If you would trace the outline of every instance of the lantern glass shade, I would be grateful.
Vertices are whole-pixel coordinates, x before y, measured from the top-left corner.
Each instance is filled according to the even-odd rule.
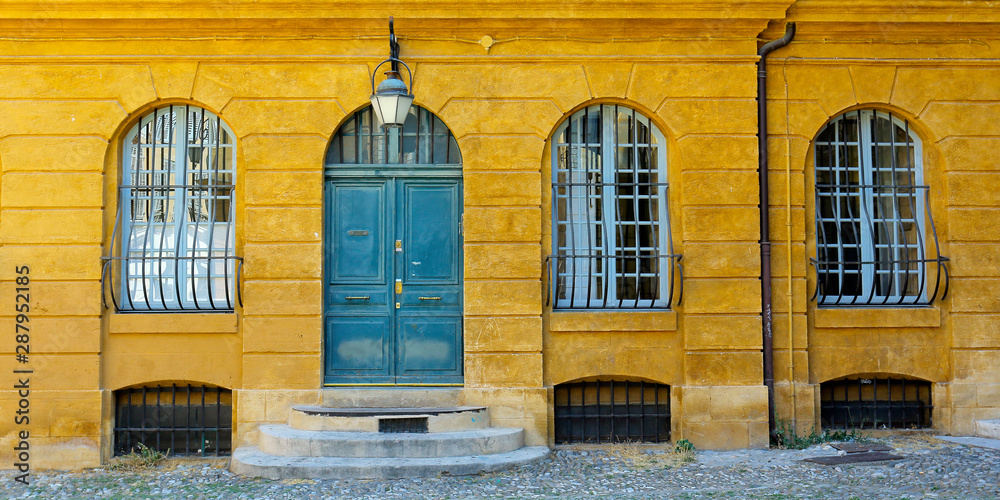
[[[371,96],[371,102],[377,116],[382,126],[402,126],[404,123],[408,114],[414,98],[412,95],[376,95]]]
[[[389,77],[380,84],[370,99],[376,115],[383,126],[392,126],[401,127],[405,121],[415,96],[408,93],[405,83],[398,79]]]

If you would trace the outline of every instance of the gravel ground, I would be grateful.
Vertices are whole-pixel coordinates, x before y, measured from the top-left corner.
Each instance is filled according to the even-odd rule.
[[[107,498],[132,499],[187,498],[194,499],[297,499],[344,498],[373,499],[566,498],[790,499],[795,498],[838,499],[1000,499],[1000,451],[953,444],[923,434],[881,438],[876,441],[890,445],[904,460],[862,465],[825,466],[804,462],[802,458],[838,454],[831,446],[822,445],[803,450],[746,450],[727,452],[698,451],[694,462],[679,464],[673,456],[661,452],[625,447],[586,451],[561,449],[539,464],[510,471],[473,476],[376,481],[354,480],[293,480],[277,481],[243,478],[232,474],[220,463],[171,463],[143,472],[116,472],[97,469],[80,472],[45,471],[32,474],[32,484],[26,488],[6,477],[0,498],[84,499]]]

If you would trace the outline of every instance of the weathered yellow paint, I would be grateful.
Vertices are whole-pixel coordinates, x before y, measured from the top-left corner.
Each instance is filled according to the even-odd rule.
[[[73,246],[68,245],[52,246],[26,245],[8,245],[0,246],[0,260],[6,263],[17,263],[32,262],[32,272],[53,280],[92,280],[99,279],[101,271],[100,260],[102,253],[102,249],[99,245]],[[16,277],[15,265],[0,267],[0,278],[13,281]]]
[[[542,271],[542,265],[540,248],[537,243],[516,244],[506,243],[479,244],[466,244],[464,249],[465,265],[465,279],[511,278],[538,279]]]
[[[538,242],[540,238],[540,208],[490,208],[470,207],[464,211],[464,237],[466,242],[483,242],[490,241],[513,242]]]
[[[542,377],[542,358],[540,353],[527,353],[467,353],[465,357],[465,373],[466,385],[470,387],[541,387]]]
[[[939,327],[941,323],[941,312],[939,308],[929,307],[931,308],[899,308],[895,309],[887,308],[870,309],[860,308],[845,308],[817,309],[814,314],[814,324],[820,328],[831,328],[882,327],[896,328],[905,327]]]
[[[277,206],[291,205],[295,206],[308,205],[320,205],[322,201],[322,173],[316,169],[307,172],[267,171],[249,171],[240,179],[245,191],[245,201],[248,205]]]
[[[638,311],[624,312],[601,310],[591,311],[556,311],[548,315],[548,330],[554,332],[586,332],[609,331],[620,332],[631,331],[648,332],[677,331],[677,313],[672,311],[642,312]]]
[[[541,314],[542,293],[537,281],[522,280],[516,281],[494,281],[466,280],[465,285],[465,297],[464,312],[468,315],[487,315],[491,316]]]
[[[724,277],[758,277],[760,262],[760,248],[756,245],[749,245],[745,243],[729,243],[713,242],[709,243],[693,242],[684,245],[683,260],[686,270],[685,276],[693,278]]]
[[[684,318],[684,329],[686,334],[685,345],[690,349],[704,350],[717,349],[727,350],[732,349],[760,349],[762,344],[760,316],[754,315],[689,315]]]
[[[321,361],[318,353],[298,354],[283,354],[276,356],[267,354],[245,353],[243,357],[243,387],[251,389],[314,389],[320,387],[320,378]]]
[[[311,315],[317,315],[322,313],[322,302],[323,292],[320,280],[251,280],[247,280],[244,284],[244,313],[249,316],[267,316],[288,315],[292,316]]]
[[[525,316],[523,317],[466,317],[464,321],[464,348],[466,352],[540,352],[542,348],[542,319],[537,316]]]
[[[245,212],[246,219],[244,233],[247,241],[260,242],[321,242],[322,226],[322,209],[318,207],[312,208],[288,207],[280,208],[247,208]]]
[[[323,249],[320,243],[254,243],[245,245],[244,250],[244,268],[243,273],[247,280],[272,279],[320,279],[322,272],[322,259]]]
[[[168,334],[185,333],[237,333],[238,317],[234,314],[198,313],[182,314],[160,313],[149,313],[147,314],[111,314],[107,315],[109,333],[136,333],[151,334],[164,333]]]
[[[403,58],[414,70],[416,102],[439,115],[457,137],[464,164],[464,404],[490,405],[494,424],[524,426],[530,444],[545,444],[552,435],[552,386],[585,378],[641,378],[671,385],[674,438],[690,439],[699,448],[763,447],[767,444],[766,395],[762,383],[755,51],[761,41],[779,37],[787,20],[799,23],[796,39],[768,60],[771,250],[777,410],[780,419],[794,419],[801,433],[818,425],[819,384],[838,377],[865,374],[903,375],[935,382],[934,426],[943,432],[972,432],[976,418],[1000,418],[1000,382],[993,368],[1000,345],[1000,300],[995,293],[1000,264],[999,126],[1000,13],[980,2],[899,6],[891,0],[787,0],[643,1],[625,7],[591,0],[469,3],[413,0],[395,11]],[[290,404],[319,404],[323,345],[323,165],[329,139],[346,117],[367,104],[371,72],[385,54],[385,3],[379,0],[286,2],[257,0],[238,22],[212,2],[88,2],[88,9],[69,9],[59,0],[25,4],[0,0],[6,42],[0,60],[0,292],[13,297],[13,264],[32,266],[31,313],[40,431],[36,466],[87,467],[108,458],[114,389],[163,381],[211,383],[235,390],[235,443],[255,445],[257,425],[285,420]],[[114,314],[101,303],[101,258],[111,251],[123,134],[146,109],[171,102],[199,104],[219,114],[238,136],[236,253],[243,258],[243,307],[222,315]],[[631,106],[648,115],[666,135],[674,251],[684,256],[684,299],[667,312],[551,312],[544,256],[552,251],[549,135],[574,111],[598,102]],[[921,136],[932,213],[953,280],[948,298],[928,308],[821,308],[810,298],[816,287],[812,141],[823,124],[846,110],[872,107],[895,112]],[[135,31],[169,25],[171,36],[152,45]],[[10,423],[0,425],[0,467],[8,463]],[[0,310],[0,326],[11,331],[15,313]],[[13,354],[14,341],[2,338],[0,353]],[[486,34],[497,42],[487,50],[477,42]],[[0,391],[4,409],[13,392]]]
[[[538,206],[541,201],[541,180],[537,172],[470,173],[464,175],[464,193],[466,206]]]
[[[322,320],[320,316],[312,317],[282,317],[252,316],[243,318],[242,328],[244,352],[269,352],[273,353],[288,352],[315,353],[321,351]]]

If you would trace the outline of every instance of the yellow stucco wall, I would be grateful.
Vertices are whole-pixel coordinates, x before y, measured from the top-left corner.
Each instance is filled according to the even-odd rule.
[[[532,3],[490,2],[444,9],[432,2],[299,2],[292,8],[263,0],[240,12],[208,2],[136,2],[2,2],[0,48],[0,290],[13,303],[14,265],[31,266],[33,467],[92,467],[110,455],[111,391],[138,384],[183,380],[234,389],[237,444],[253,444],[259,423],[285,421],[290,406],[322,401],[323,158],[328,141],[343,120],[368,102],[370,72],[387,55],[386,16],[395,15],[404,60],[414,69],[416,102],[438,115],[456,136],[463,155],[465,272],[465,404],[490,405],[494,424],[526,427],[530,444],[552,442],[550,388],[563,382],[596,377],[642,378],[672,386],[673,437],[689,439],[700,449],[767,446],[767,394],[762,382],[757,186],[756,52],[760,41],[779,37],[787,20],[799,23],[794,43],[772,55],[769,64],[770,199],[778,417],[795,421],[802,432],[818,424],[818,384],[845,375],[877,372],[933,381],[936,429],[966,434],[978,418],[1000,418],[1000,345],[996,216],[1000,130],[997,126],[1000,16],[969,2],[939,10],[850,1],[655,2],[623,8],[582,0]],[[243,305],[234,315],[116,314],[101,305],[101,256],[110,251],[123,135],[144,112],[169,102],[193,103],[217,113],[237,135],[236,253],[244,258]],[[683,303],[668,312],[552,312],[546,301],[543,262],[551,247],[549,137],[574,110],[600,101],[630,105],[647,115],[667,136],[672,234],[685,268]],[[951,257],[952,288],[947,298],[924,310],[821,310],[809,299],[815,287],[811,141],[829,118],[859,107],[887,109],[909,120],[923,141],[924,166],[943,254]],[[10,467],[13,426],[0,414],[0,467]],[[3,359],[13,360],[13,335],[0,335]],[[15,317],[6,305],[0,312],[4,332],[13,332]],[[18,398],[4,384],[0,406],[7,413]],[[795,407],[792,411],[789,350],[794,353]]]

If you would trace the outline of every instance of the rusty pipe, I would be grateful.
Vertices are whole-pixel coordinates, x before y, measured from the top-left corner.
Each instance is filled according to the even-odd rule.
[[[769,203],[768,168],[767,103],[766,90],[767,76],[765,63],[768,53],[790,44],[795,33],[795,23],[787,23],[785,33],[781,38],[764,44],[758,51],[758,73],[757,92],[758,114],[759,197],[760,225],[761,281],[761,307],[764,384],[768,392],[768,412],[769,434],[773,435],[775,431],[774,368],[773,357],[773,330],[771,284],[771,244],[769,236]]]

